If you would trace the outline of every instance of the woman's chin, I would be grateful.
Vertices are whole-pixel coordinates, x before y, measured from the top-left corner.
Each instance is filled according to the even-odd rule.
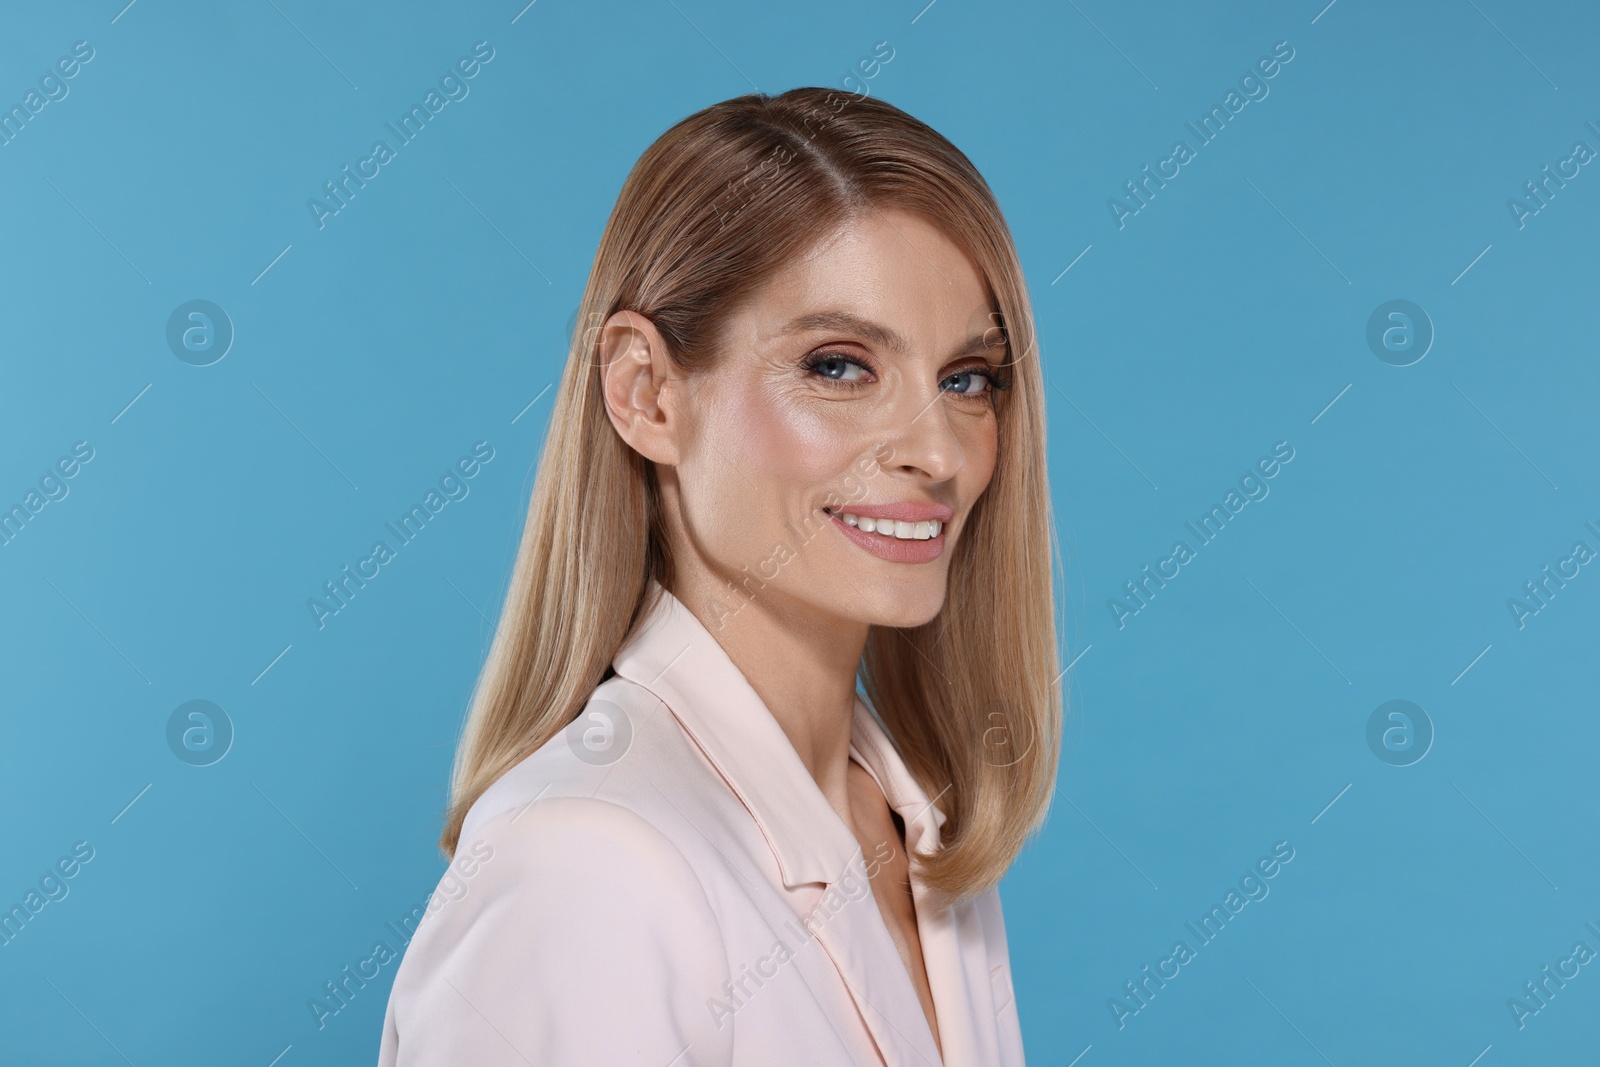
[[[945,600],[946,582],[942,573],[937,578],[919,582],[894,582],[876,586],[870,583],[856,582],[860,595],[855,598],[859,620],[875,626],[908,629],[919,627],[933,620],[941,611]]]

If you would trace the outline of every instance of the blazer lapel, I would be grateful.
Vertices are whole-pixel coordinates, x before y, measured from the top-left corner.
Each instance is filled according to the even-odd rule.
[[[671,592],[652,581],[653,606],[633,629],[612,662],[616,672],[658,696],[726,781],[758,826],[776,861],[785,896],[801,928],[810,932],[837,970],[888,1067],[940,1067],[940,1058],[925,1014],[872,893],[860,849],[852,833],[824,797],[775,719],[713,636]],[[932,828],[942,814],[930,809],[918,816],[917,827]],[[858,698],[853,738],[859,733],[865,708]],[[872,744],[888,744],[880,730]],[[900,775],[909,776],[894,756]]]
[[[812,913],[804,920],[837,969],[885,1061],[891,1067],[938,1067],[942,1063],[926,1016],[873,895],[859,849],[848,867],[820,896]]]
[[[941,901],[922,883],[913,876],[912,891],[922,955],[934,1003],[944,1064],[954,1067],[977,1067],[1001,1062],[993,1024],[985,1020],[995,1013],[993,986],[988,972],[983,930],[971,908],[956,909]],[[937,852],[945,818],[905,766],[889,738],[864,701],[858,700],[852,739],[852,755],[875,776],[890,805],[905,822],[908,853]]]
[[[962,951],[963,943],[979,932],[970,929],[971,915],[962,918],[952,907],[935,903],[924,886],[913,882],[913,894],[917,915],[919,937],[935,1006],[945,1064],[951,1067],[977,1067],[1001,1062],[994,1024],[984,1024],[980,1012],[994,1016],[993,988],[982,943],[969,945],[967,953]]]

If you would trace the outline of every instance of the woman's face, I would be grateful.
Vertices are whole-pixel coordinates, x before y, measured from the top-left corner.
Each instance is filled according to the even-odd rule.
[[[686,544],[675,546],[675,563],[708,580],[713,631],[754,605],[783,614],[796,607],[854,622],[905,627],[930,621],[943,606],[951,554],[993,472],[998,442],[992,383],[1006,381],[1004,335],[979,270],[954,242],[918,216],[893,210],[865,216],[826,238],[728,319],[713,364],[677,383],[679,464],[661,470],[664,499]]]

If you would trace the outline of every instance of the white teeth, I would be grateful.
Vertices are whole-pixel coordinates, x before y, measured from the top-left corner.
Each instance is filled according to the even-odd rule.
[[[847,525],[856,527],[866,533],[876,533],[882,536],[903,539],[925,540],[938,537],[942,534],[945,523],[939,520],[909,521],[884,518],[878,519],[858,516],[852,513],[840,513],[839,518]]]

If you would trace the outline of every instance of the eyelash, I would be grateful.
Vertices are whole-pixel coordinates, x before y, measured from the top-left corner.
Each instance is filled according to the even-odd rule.
[[[961,399],[988,401],[993,394],[1010,388],[1011,382],[1009,376],[992,366],[975,364],[954,370],[941,381],[963,374],[975,374],[986,379],[990,385],[984,392],[977,394],[952,394]],[[816,374],[822,365],[838,360],[860,367],[870,373],[876,373],[870,363],[861,357],[849,353],[824,350],[808,355],[804,361],[805,368]],[[872,383],[834,379],[828,379],[833,385],[854,389]]]

